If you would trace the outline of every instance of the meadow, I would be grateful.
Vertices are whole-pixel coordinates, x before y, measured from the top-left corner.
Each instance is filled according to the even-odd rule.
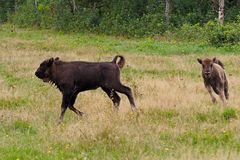
[[[180,160],[194,159],[201,160],[232,160],[239,159],[240,151],[240,52],[223,48],[214,48],[203,43],[171,41],[162,37],[158,39],[127,39],[123,37],[115,37],[100,35],[75,33],[67,34],[49,30],[23,29],[8,24],[0,26],[0,159],[7,160],[75,160],[98,159],[128,159],[155,160],[153,159]],[[86,117],[79,117],[71,111],[67,110],[64,121],[61,125],[57,125],[60,112],[61,94],[54,86],[43,82],[35,77],[34,72],[42,61],[51,57],[58,57],[66,61],[76,60],[95,61],[111,61],[116,54],[124,55],[127,63],[121,71],[121,81],[132,88],[139,112],[132,112],[127,98],[121,94],[122,99],[118,112],[114,109],[111,101],[101,89],[80,93],[74,106],[89,115]],[[224,62],[229,82],[229,89],[230,97],[226,107],[222,105],[217,95],[218,103],[213,104],[203,84],[201,74],[201,68],[196,59],[216,56]]]

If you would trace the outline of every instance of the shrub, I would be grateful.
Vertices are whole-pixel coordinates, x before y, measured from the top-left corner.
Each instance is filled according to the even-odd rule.
[[[240,41],[240,24],[238,23],[230,23],[223,25],[225,26],[221,26],[217,24],[215,24],[207,23],[205,27],[205,31],[209,33],[208,36],[208,42],[212,45],[218,47],[220,47],[226,45],[234,45],[239,43]]]
[[[21,5],[19,8],[20,11],[16,13],[18,14],[16,15],[12,15],[10,18],[11,21],[16,24],[22,27],[32,26],[36,24],[36,18],[37,18],[35,14],[34,13],[34,6],[32,5]]]
[[[175,30],[171,32],[174,34],[174,37],[180,40],[191,41],[200,41],[205,39],[204,30],[204,28],[199,25],[201,24],[190,25],[192,24],[187,23],[185,24],[183,24],[179,29],[175,29]]]
[[[66,32],[76,31],[77,32],[85,32],[85,31],[117,35],[132,36],[136,37],[153,36],[161,35],[167,31],[171,31],[170,39],[176,38],[179,40],[205,42],[217,47],[238,44],[240,40],[240,17],[236,18],[238,13],[236,9],[231,13],[231,17],[226,17],[226,21],[232,22],[222,26],[218,25],[218,23],[214,21],[208,21],[216,16],[210,11],[211,5],[206,1],[201,1],[201,10],[199,10],[199,2],[193,1],[188,1],[184,3],[176,1],[172,1],[172,11],[170,15],[169,22],[166,22],[164,14],[165,5],[163,1],[130,0],[124,0],[120,1],[116,0],[104,1],[74,1],[76,10],[73,9],[73,1],[41,0],[35,5],[33,0],[26,0],[19,2],[11,1],[15,3],[9,3],[5,2],[3,6],[0,5],[0,17],[5,21],[10,17],[7,16],[12,14],[11,18],[12,22],[23,27],[32,26],[36,26],[42,28],[52,28]],[[7,5],[12,7],[17,6],[16,9],[7,9],[1,11],[1,8],[5,9]],[[235,8],[240,8],[236,6],[231,6]]]
[[[179,40],[191,41],[204,42],[216,47],[220,47],[233,45],[237,45],[240,41],[240,21],[230,23],[226,23],[226,24],[222,26],[217,23],[219,22],[213,21],[209,21],[209,22],[202,26],[199,24],[192,25],[188,23],[182,25],[179,29],[175,29],[169,33],[173,34],[173,37]]]

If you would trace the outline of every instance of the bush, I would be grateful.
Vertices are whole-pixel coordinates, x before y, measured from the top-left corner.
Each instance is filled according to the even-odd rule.
[[[216,47],[220,47],[233,45],[237,45],[240,41],[240,21],[230,23],[226,23],[226,24],[222,26],[217,23],[219,22],[213,21],[209,21],[209,22],[202,26],[199,24],[192,25],[188,23],[187,24],[183,24],[179,29],[175,29],[169,33],[174,36],[173,37],[179,40],[191,41],[204,42]]]
[[[32,13],[34,13],[34,6],[32,5],[22,5],[19,7],[20,13],[19,11],[16,17],[16,15],[12,15],[10,18],[11,21],[16,24],[20,26],[21,27],[23,27],[32,26],[36,24],[36,15]]]
[[[190,25],[192,24],[186,23],[187,24],[183,24],[179,29],[173,29],[175,30],[170,33],[175,35],[173,36],[179,40],[192,41],[201,41],[206,39],[205,36],[204,32],[204,28],[199,25],[201,24]]]
[[[199,11],[199,2],[193,1],[187,1],[184,3],[177,1],[172,1],[172,13],[171,11],[169,22],[167,23],[164,15],[165,5],[163,1],[130,0],[124,0],[120,1],[116,0],[103,1],[62,1],[52,0],[54,1],[44,0],[38,1],[38,5],[35,5],[34,0],[24,0],[15,4],[15,1],[11,0],[12,3],[4,3],[4,5],[0,5],[0,9],[10,5],[12,9],[4,10],[0,11],[0,18],[4,18],[4,21],[9,18],[8,15],[12,13],[11,19],[13,23],[17,24],[23,27],[34,26],[41,28],[52,28],[67,32],[75,31],[73,32],[90,32],[139,37],[150,36],[157,36],[161,35],[167,31],[170,31],[170,38],[176,38],[179,40],[205,42],[217,47],[233,45],[238,44],[240,40],[240,17],[236,18],[238,13],[237,9],[232,13],[230,18],[226,18],[227,23],[223,26],[218,25],[218,23],[214,21],[208,21],[215,16],[213,12],[209,10],[211,7],[208,2],[204,1],[200,2],[202,7]],[[230,6],[234,8],[238,6]],[[73,2],[75,7],[73,7]]]
[[[230,23],[223,25],[225,26],[221,26],[217,24],[215,24],[207,23],[205,27],[206,32],[208,32],[208,42],[212,45],[218,47],[220,47],[226,45],[234,45],[239,43],[240,41],[240,23]]]

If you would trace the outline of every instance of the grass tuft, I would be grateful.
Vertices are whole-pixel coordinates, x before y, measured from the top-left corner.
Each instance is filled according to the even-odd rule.
[[[13,127],[15,130],[20,132],[24,134],[36,134],[37,132],[35,128],[33,128],[33,126],[27,121],[18,120],[14,122]]]
[[[226,110],[225,108],[222,114],[222,115],[225,120],[229,120],[232,119],[237,118],[237,113],[235,109],[233,108],[226,108]]]
[[[16,109],[20,107],[25,107],[31,105],[32,103],[30,99],[26,97],[12,98],[13,97],[9,98],[0,99],[0,109]]]

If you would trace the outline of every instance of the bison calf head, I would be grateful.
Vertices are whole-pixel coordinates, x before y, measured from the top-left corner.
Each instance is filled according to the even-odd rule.
[[[53,59],[55,58],[51,58],[46,60],[42,62],[35,73],[35,74],[38,78],[44,80],[42,81],[47,82],[51,79],[49,79],[50,77],[50,70],[52,65],[54,61],[59,60],[58,56],[57,58]]]
[[[198,61],[202,66],[202,71],[203,77],[208,79],[209,78],[211,77],[213,70],[213,64],[215,60],[215,59],[216,58],[212,59],[207,58],[203,60],[201,59],[197,59]]]

